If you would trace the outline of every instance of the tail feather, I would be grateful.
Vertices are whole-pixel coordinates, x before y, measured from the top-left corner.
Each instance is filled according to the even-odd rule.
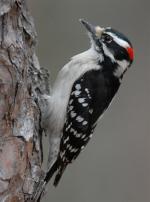
[[[53,165],[47,173],[44,181],[47,183],[49,182],[52,177],[59,167],[59,163],[58,158]]]
[[[45,186],[50,180],[56,171],[59,170],[60,166],[60,162],[59,159],[57,159],[50,169],[48,171],[44,180],[44,183],[42,184],[43,186],[40,193],[39,193],[37,192],[34,197],[34,201],[40,202],[41,201],[41,197],[43,193],[43,191],[45,187]],[[38,195],[36,194],[38,193]]]
[[[55,177],[53,185],[56,187],[58,184],[62,176],[67,165],[65,164],[61,164],[63,165],[60,165],[58,172],[56,175],[56,177]]]
[[[45,189],[45,185],[49,182],[55,172],[57,171],[58,167],[58,161],[57,159],[51,168],[50,168],[46,174],[46,176],[42,184],[42,187],[40,184],[40,192],[36,190],[37,192],[35,194],[33,202],[34,201],[40,202],[41,201],[41,197]]]
[[[62,162],[60,158],[58,158],[50,169],[47,173],[44,182],[45,180],[46,184],[48,183],[54,174],[56,171],[57,173],[55,177],[53,185],[56,187],[58,184],[62,176],[67,165],[67,163]]]

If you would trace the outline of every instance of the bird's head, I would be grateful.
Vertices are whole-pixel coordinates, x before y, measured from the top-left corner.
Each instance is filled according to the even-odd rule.
[[[94,26],[82,19],[80,19],[80,22],[84,25],[88,32],[91,42],[92,48],[93,48],[100,54],[102,54],[108,58],[110,58],[111,61],[117,63],[118,65],[123,67],[124,71],[130,66],[133,61],[134,57],[134,53],[133,48],[131,43],[127,38],[126,36],[116,30],[111,28],[112,27],[102,28],[99,26]]]

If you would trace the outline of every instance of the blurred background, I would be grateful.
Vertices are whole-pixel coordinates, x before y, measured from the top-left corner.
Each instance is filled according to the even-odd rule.
[[[83,18],[96,25],[114,27],[127,35],[133,44],[135,51],[135,61],[131,68],[125,76],[117,97],[99,124],[91,141],[77,160],[70,166],[66,170],[59,186],[55,189],[50,183],[47,195],[43,200],[43,202],[115,202],[150,202],[150,106],[150,23],[149,25],[150,14],[149,10],[150,6],[150,2],[146,0],[127,0],[123,1],[117,0],[44,0],[33,0],[29,2],[30,11],[33,15],[38,35],[37,53],[41,66],[49,69],[51,77],[51,82],[53,82],[57,73],[62,66],[69,61],[70,57],[85,50],[89,47],[89,41],[83,27],[78,21],[79,18]]]

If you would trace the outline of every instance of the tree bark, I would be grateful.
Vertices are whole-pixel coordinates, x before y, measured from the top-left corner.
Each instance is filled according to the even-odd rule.
[[[36,36],[33,20],[29,13],[26,3],[26,0],[0,0],[0,202],[22,202],[29,201],[33,194],[44,172],[41,168],[42,162],[42,136],[41,115],[45,105],[42,100],[41,94],[49,94],[48,83],[48,74],[46,70],[40,68],[38,60],[35,54]]]

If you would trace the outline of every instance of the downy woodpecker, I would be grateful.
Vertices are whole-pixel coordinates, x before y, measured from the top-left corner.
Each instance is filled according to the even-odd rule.
[[[133,48],[129,40],[121,33],[110,27],[102,28],[99,26],[94,26],[87,22],[81,19],[80,21],[85,27],[87,29],[91,44],[90,49],[82,53],[72,57],[71,61],[62,68],[59,73],[52,89],[51,95],[48,99],[50,109],[48,118],[49,132],[51,136],[50,140],[54,142],[49,144],[51,149],[49,159],[51,161],[52,150],[57,156],[56,161],[52,163],[51,167],[46,176],[45,181],[47,183],[56,171],[54,183],[56,187],[67,165],[77,158],[81,151],[89,141],[92,136],[95,126],[96,128],[97,121],[103,114],[110,104],[120,85],[124,74],[130,66],[133,61],[134,54],[133,52]]]

